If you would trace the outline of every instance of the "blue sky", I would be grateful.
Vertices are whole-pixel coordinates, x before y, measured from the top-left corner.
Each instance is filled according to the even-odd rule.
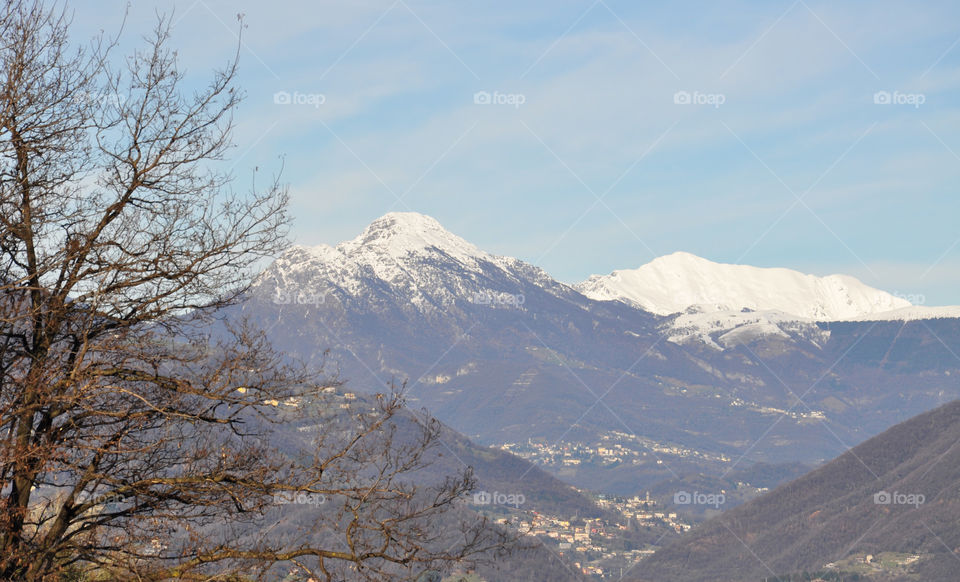
[[[282,164],[292,195],[297,243],[335,243],[355,236],[371,220],[391,210],[411,210],[435,216],[444,226],[488,251],[523,258],[566,282],[637,265],[681,249],[716,261],[787,267],[817,274],[849,273],[872,285],[931,304],[960,304],[960,99],[960,5],[950,3],[771,1],[650,3],[620,0],[451,2],[395,0],[349,2],[168,0],[132,3],[120,50],[130,50],[153,23],[154,11],[174,11],[176,48],[192,82],[201,82],[237,48],[237,13],[245,13],[239,82],[248,95],[239,111],[233,164],[239,181],[247,180],[251,167],[274,172]],[[125,0],[74,1],[76,39],[120,26]],[[503,103],[475,103],[475,93],[484,91]],[[278,91],[302,103],[276,104]]]

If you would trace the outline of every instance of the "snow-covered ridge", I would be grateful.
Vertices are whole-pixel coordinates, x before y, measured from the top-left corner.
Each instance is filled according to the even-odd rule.
[[[391,212],[373,221],[355,238],[335,245],[293,246],[274,265],[284,272],[306,268],[312,271],[324,273],[327,277],[351,290],[359,290],[356,279],[372,276],[388,282],[418,285],[417,274],[410,263],[430,258],[442,258],[455,263],[459,269],[474,270],[483,262],[501,265],[509,264],[512,260],[487,253],[462,238],[447,231],[434,218],[413,212]]]
[[[260,277],[260,288],[273,289],[282,297],[330,297],[345,305],[349,304],[358,309],[366,309],[375,297],[382,307],[391,302],[399,306],[433,311],[458,300],[472,300],[478,297],[517,293],[516,289],[531,282],[545,288],[560,285],[540,270],[517,259],[490,254],[447,230],[434,218],[413,212],[391,212],[373,221],[356,238],[335,245],[293,246],[281,255]]]
[[[868,286],[853,277],[844,275],[815,276],[784,268],[768,268],[716,263],[688,253],[678,252],[654,260],[636,269],[615,271],[607,276],[593,276],[575,287],[585,295],[597,300],[619,300],[662,315],[682,312],[694,304],[702,311],[731,312],[745,308],[756,311],[775,311],[810,320],[825,321],[845,320],[910,307],[909,301]]]

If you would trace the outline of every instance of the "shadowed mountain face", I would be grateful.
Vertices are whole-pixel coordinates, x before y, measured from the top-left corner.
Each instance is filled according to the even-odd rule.
[[[858,573],[871,580],[955,581],[960,570],[960,442],[960,400],[908,420],[863,443],[816,470],[701,525],[679,541],[658,551],[637,567],[635,580],[649,582],[666,580],[696,582],[759,580],[803,572]]]
[[[628,451],[611,461],[586,458],[579,464],[540,459],[548,470],[568,483],[618,494],[635,494],[656,483],[694,472],[726,477],[757,462],[816,465],[898,422],[960,396],[960,319],[835,322],[823,323],[762,313],[762,323],[749,311],[732,323],[687,322],[683,315],[659,316],[620,301],[594,301],[521,260],[492,255],[447,232],[429,217],[399,213],[377,219],[360,237],[334,247],[292,248],[262,274],[241,310],[269,332],[276,346],[309,361],[330,348],[352,390],[373,393],[392,380],[408,381],[410,399],[455,429],[486,444],[542,445],[557,450],[566,444],[620,444]],[[695,332],[676,337],[684,325],[698,326]]]

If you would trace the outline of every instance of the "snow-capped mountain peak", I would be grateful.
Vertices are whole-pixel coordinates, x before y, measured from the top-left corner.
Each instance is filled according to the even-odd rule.
[[[434,218],[414,212],[391,212],[373,221],[356,238],[335,245],[292,246],[260,276],[258,287],[265,293],[275,293],[280,297],[322,297],[363,310],[393,306],[403,311],[411,309],[417,312],[444,310],[458,302],[481,303],[485,301],[522,304],[522,290],[532,287],[552,293],[573,293],[572,289],[553,280],[541,270],[514,258],[490,254],[445,229]]]
[[[270,270],[278,280],[288,279],[287,274],[305,270],[315,279],[314,284],[334,285],[352,294],[361,293],[365,281],[378,280],[404,288],[415,295],[420,295],[415,290],[426,284],[425,292],[430,293],[428,281],[436,283],[439,273],[480,272],[485,264],[504,266],[511,260],[487,253],[460,237],[448,231],[433,217],[414,212],[391,212],[374,220],[356,237],[333,246],[325,244],[310,247],[294,246],[281,256]]]
[[[868,286],[853,277],[842,275],[817,276],[783,268],[768,268],[716,263],[686,252],[676,252],[656,259],[636,269],[615,271],[607,276],[593,276],[575,287],[589,297],[602,300],[619,300],[662,315],[682,312],[695,305],[702,311],[738,311],[745,308],[756,311],[777,311],[803,318],[822,321],[841,320],[911,306],[908,301]]]
[[[481,258],[490,260],[491,256],[462,238],[449,232],[435,219],[429,216],[414,212],[391,212],[375,220],[366,227],[362,233],[352,240],[341,243],[336,247],[342,253],[352,255],[365,250],[377,249],[397,258],[402,257],[411,252],[418,252],[430,249],[436,249],[460,260]]]

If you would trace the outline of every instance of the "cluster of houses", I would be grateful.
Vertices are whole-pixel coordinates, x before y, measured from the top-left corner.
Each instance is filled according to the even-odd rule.
[[[644,497],[616,498],[599,497],[595,500],[601,508],[618,513],[622,518],[614,521],[602,518],[580,519],[573,517],[554,515],[512,507],[507,516],[495,520],[501,524],[538,538],[559,555],[567,557],[575,567],[585,574],[600,579],[616,579],[618,572],[629,567],[655,551],[653,547],[618,549],[624,547],[622,541],[633,520],[633,526],[669,527],[680,533],[688,530],[693,526],[682,521],[675,512],[662,510],[648,492]]]
[[[627,464],[640,464],[650,462],[663,463],[658,457],[663,454],[678,457],[692,457],[724,462],[730,461],[730,457],[702,452],[678,445],[660,443],[641,437],[617,431],[613,431],[600,436],[600,441],[596,443],[570,442],[562,441],[551,443],[541,440],[529,439],[524,443],[501,443],[500,448],[540,465],[558,467],[578,466],[587,463],[598,463],[602,465]]]

